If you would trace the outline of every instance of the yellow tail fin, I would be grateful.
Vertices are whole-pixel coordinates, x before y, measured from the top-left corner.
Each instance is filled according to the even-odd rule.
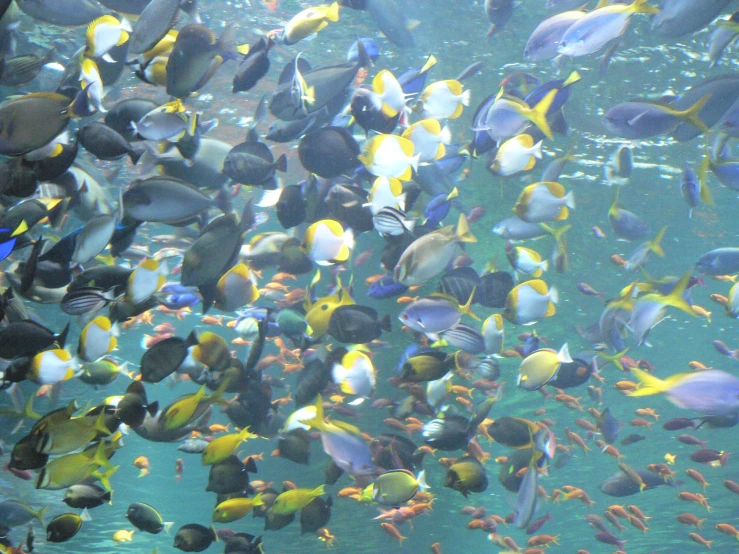
[[[683,111],[673,111],[672,115],[696,127],[704,132],[709,132],[708,128],[698,115],[713,94],[709,93],[705,95],[689,108]]]
[[[473,233],[470,230],[468,222],[466,216],[461,212],[459,219],[455,235],[459,242],[477,242],[477,239]]]
[[[549,109],[559,91],[555,89],[550,92],[532,108],[522,115],[524,115],[528,118],[543,132],[545,136],[551,140],[553,140],[553,136],[552,131],[546,118]]]

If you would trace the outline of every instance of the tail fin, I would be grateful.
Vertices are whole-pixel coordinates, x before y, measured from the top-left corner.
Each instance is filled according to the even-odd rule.
[[[659,13],[659,9],[652,6],[646,4],[647,0],[635,0],[633,4],[630,6],[630,10],[632,13],[655,14]]]
[[[596,355],[609,363],[611,363],[617,367],[622,371],[626,371],[620,359],[627,354],[630,348],[627,348],[622,351],[615,354],[607,354],[601,351],[597,352]]]
[[[477,242],[477,238],[472,233],[469,228],[469,225],[466,216],[461,212],[459,219],[456,231],[456,237],[459,242]]]
[[[691,271],[689,270],[676,284],[670,293],[662,298],[662,303],[676,308],[695,317],[699,317],[699,315],[683,297],[683,294],[686,289],[691,277]]]
[[[654,376],[643,370],[636,368],[631,368],[631,372],[639,381],[639,386],[634,390],[627,393],[630,396],[647,396],[665,392],[669,389],[669,385],[664,381]]]
[[[672,114],[683,121],[692,125],[704,132],[709,132],[709,128],[705,124],[699,117],[699,113],[711,97],[711,93],[705,95],[689,108],[683,111],[676,111]]]
[[[543,132],[545,136],[551,140],[553,140],[553,136],[552,131],[547,120],[547,113],[552,104],[554,99],[558,92],[557,90],[552,90],[533,107],[529,109],[525,115]]]
[[[316,411],[316,415],[312,418],[300,421],[300,423],[313,427],[319,430],[323,430],[325,427],[324,415],[323,410],[322,398],[319,393],[316,398],[315,407]]]
[[[475,297],[477,286],[475,286],[472,290],[467,302],[459,308],[460,312],[469,316],[478,321],[481,321],[481,319],[471,311],[471,306]]]
[[[660,243],[664,236],[667,226],[663,226],[652,241],[649,242],[648,248],[653,252],[659,256],[663,257],[665,255]]]

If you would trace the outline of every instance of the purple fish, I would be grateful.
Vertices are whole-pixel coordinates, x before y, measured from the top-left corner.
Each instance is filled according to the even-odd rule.
[[[735,350],[731,350],[723,341],[717,339],[712,342],[714,347],[719,353],[731,358],[735,360],[739,360],[739,349]]]
[[[595,535],[596,540],[603,543],[615,546],[622,550],[626,541],[621,540],[617,537],[611,533],[607,531],[601,531]]]

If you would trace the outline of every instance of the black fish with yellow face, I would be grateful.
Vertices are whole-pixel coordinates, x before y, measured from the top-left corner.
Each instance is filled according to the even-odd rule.
[[[474,457],[467,455],[462,458],[450,466],[445,477],[445,486],[458,491],[466,498],[470,492],[483,492],[487,489],[488,481],[486,471],[483,465]]]

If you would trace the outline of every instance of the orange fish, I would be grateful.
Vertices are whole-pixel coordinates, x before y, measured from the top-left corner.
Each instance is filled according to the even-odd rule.
[[[182,458],[178,458],[175,463],[175,469],[176,475],[175,480],[179,482],[181,478],[184,470],[184,462]]]
[[[223,325],[223,317],[224,316],[220,315],[217,317],[212,316],[208,316],[206,315],[201,319],[201,323],[209,325]]]
[[[134,466],[140,469],[139,478],[143,477],[149,473],[150,464],[149,459],[145,456],[138,456],[133,462]]]
[[[382,529],[391,537],[397,540],[401,546],[403,541],[408,539],[404,536],[403,536],[397,528],[393,524],[384,522],[386,523],[381,523]]]

